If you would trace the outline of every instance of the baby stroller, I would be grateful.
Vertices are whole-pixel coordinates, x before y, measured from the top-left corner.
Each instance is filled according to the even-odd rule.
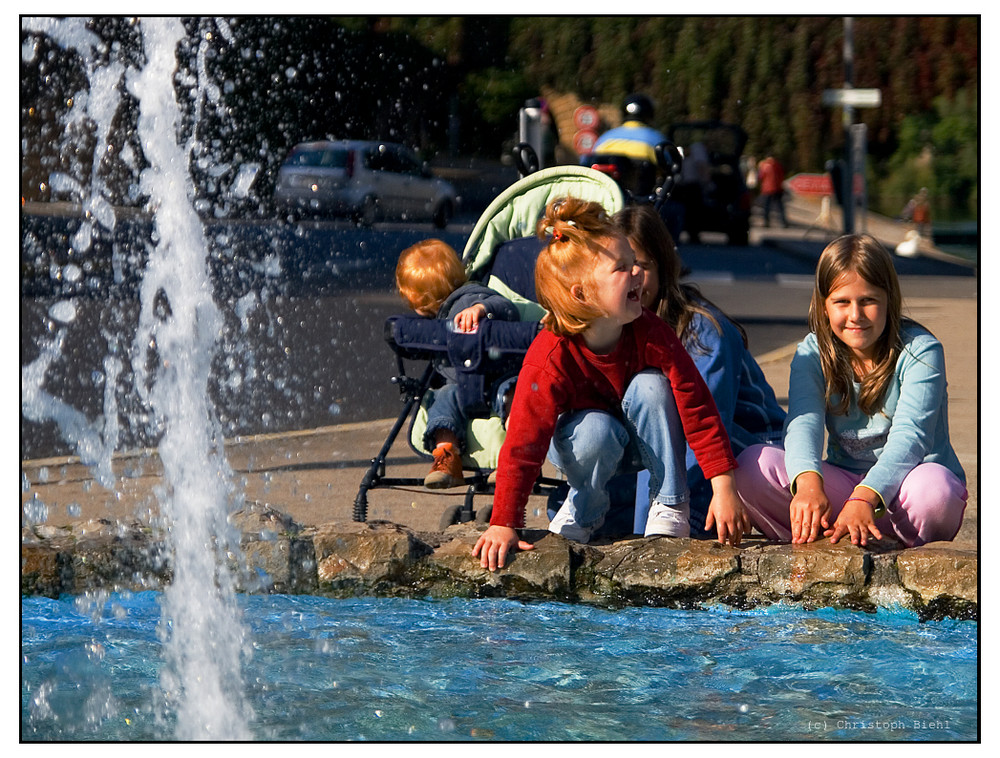
[[[441,518],[441,530],[456,522],[488,521],[492,507],[474,510],[474,496],[494,494],[490,474],[494,471],[505,434],[506,399],[510,396],[524,355],[538,331],[538,323],[545,311],[535,300],[534,262],[543,243],[535,235],[536,224],[550,200],[571,196],[600,203],[610,215],[621,209],[626,201],[620,186],[606,174],[582,166],[564,165],[529,173],[495,198],[474,227],[461,256],[470,280],[481,282],[511,300],[521,316],[519,322],[487,321],[471,334],[453,332],[446,320],[407,316],[390,316],[385,325],[385,338],[397,359],[397,375],[391,380],[398,385],[404,405],[379,452],[365,474],[354,503],[353,519],[362,522],[367,520],[368,494],[372,489],[395,487],[423,487],[423,479],[386,476],[386,459],[399,434],[409,423],[408,438],[412,451],[429,462],[431,455],[423,448],[422,439],[435,389],[442,385],[446,376],[456,382],[469,422],[463,463],[466,490],[464,504],[447,507]],[[535,483],[535,494],[551,494],[562,482],[541,476]],[[419,374],[407,374],[406,363],[424,364]]]

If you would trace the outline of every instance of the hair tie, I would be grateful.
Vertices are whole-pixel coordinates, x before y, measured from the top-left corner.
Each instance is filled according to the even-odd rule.
[[[551,237],[552,241],[562,241],[569,238],[567,236],[561,227],[558,228],[553,225],[548,225],[544,230],[545,234]],[[567,225],[572,227],[576,227],[576,224],[574,220],[562,220],[563,225]]]

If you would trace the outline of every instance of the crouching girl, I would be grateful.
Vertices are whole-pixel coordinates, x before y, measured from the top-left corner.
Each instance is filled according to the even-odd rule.
[[[689,444],[714,492],[708,517],[720,525],[720,539],[736,546],[750,526],[734,485],[735,462],[726,433],[707,386],[672,329],[639,303],[643,278],[628,240],[614,227],[600,205],[568,198],[551,202],[538,226],[539,236],[548,239],[535,268],[536,295],[546,311],[542,331],[529,348],[520,371],[499,462],[491,524],[472,549],[484,568],[502,567],[511,549],[531,549],[531,544],[519,539],[528,497],[547,455],[564,474],[571,490],[550,524],[551,531],[584,543],[603,523],[609,508],[608,481],[617,474],[648,468],[652,498],[645,534],[688,537],[689,499],[685,469],[685,449]]]
[[[791,365],[788,414],[783,448],[754,446],[741,453],[737,484],[755,526],[771,539],[801,543],[815,541],[821,533],[835,543],[848,534],[853,544],[866,545],[869,537],[894,536],[908,546],[953,539],[960,528],[967,498],[965,475],[949,439],[944,353],[940,342],[922,326],[901,316],[901,292],[891,257],[878,241],[867,235],[846,235],[831,242],[820,256],[809,313],[810,334],[799,345]],[[828,434],[827,456],[823,461],[824,431]]]

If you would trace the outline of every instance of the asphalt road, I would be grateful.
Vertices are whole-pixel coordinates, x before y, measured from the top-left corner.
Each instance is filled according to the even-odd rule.
[[[226,436],[284,431],[397,416],[400,395],[391,380],[397,365],[381,334],[386,317],[406,311],[393,288],[393,271],[399,251],[418,240],[439,235],[461,252],[472,223],[458,223],[442,233],[429,225],[381,224],[367,230],[344,222],[212,222],[206,228],[216,300],[225,320],[210,389]],[[119,376],[116,393],[105,393],[104,357],[110,352],[128,356],[138,313],[137,277],[144,255],[144,245],[118,245],[131,253],[115,257],[110,239],[97,239],[84,260],[60,258],[75,227],[71,219],[26,216],[23,227],[20,321],[20,363],[27,366],[61,334],[63,341],[59,356],[48,368],[44,390],[93,419],[101,419],[105,397],[113,395],[121,411],[123,448],[152,445],[155,434],[133,420],[142,416],[142,404],[131,387],[128,365]],[[807,330],[806,315],[814,263],[823,245],[799,240],[792,244],[731,247],[721,244],[680,245],[684,264],[705,295],[746,327],[752,352],[758,356],[801,339]],[[938,261],[900,261],[908,295],[943,291],[950,279],[968,274]],[[52,422],[29,422],[21,415],[21,460],[73,453]],[[130,243],[148,238],[149,230],[139,220],[117,225],[118,241]],[[67,322],[54,317],[67,301],[73,305],[73,318]]]

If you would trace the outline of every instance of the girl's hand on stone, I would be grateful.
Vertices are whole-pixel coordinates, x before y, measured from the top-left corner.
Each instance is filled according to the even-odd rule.
[[[850,534],[852,544],[866,546],[869,534],[875,539],[881,539],[882,535],[875,523],[874,506],[865,499],[853,495],[850,499],[846,501],[832,528],[826,530],[823,536],[829,536],[831,544],[835,544],[845,535]]]
[[[533,544],[520,539],[516,530],[512,528],[498,525],[491,525],[479,538],[472,552],[473,556],[479,556],[481,568],[487,568],[491,571],[504,567],[507,554],[516,550],[530,550],[534,548]]]
[[[815,541],[819,536],[821,528],[825,530],[831,527],[830,519],[832,508],[823,488],[821,477],[814,472],[806,472],[795,478],[796,490],[790,505],[790,516],[792,543],[797,544]]]
[[[732,472],[712,478],[713,497],[709,507],[704,529],[709,531],[715,526],[720,544],[729,544],[734,547],[739,546],[743,535],[750,532],[751,526],[748,514],[736,490]]]

